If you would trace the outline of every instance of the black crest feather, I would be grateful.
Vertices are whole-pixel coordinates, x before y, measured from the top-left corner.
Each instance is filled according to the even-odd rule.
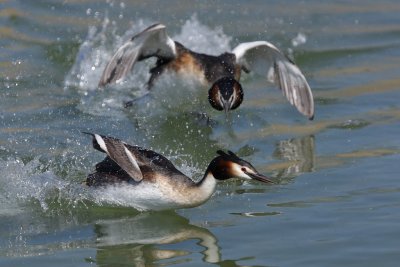
[[[234,159],[237,160],[241,160],[236,154],[229,150],[227,152],[229,153],[227,153],[222,150],[218,150],[217,153],[218,154],[226,159],[230,160]]]

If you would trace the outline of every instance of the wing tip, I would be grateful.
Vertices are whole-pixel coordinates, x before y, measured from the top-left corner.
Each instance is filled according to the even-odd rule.
[[[310,105],[303,106],[302,104],[300,107],[299,103],[294,102],[296,103],[293,104],[300,113],[306,117],[311,121],[314,120],[315,116],[313,104],[312,102]]]
[[[92,133],[83,131],[80,131],[84,134],[86,134],[92,136],[92,144],[93,148],[99,151],[104,153],[108,153],[107,147],[104,140],[104,136],[97,134]]]
[[[155,23],[149,27],[149,29],[152,28],[157,28],[161,29],[162,28],[166,28],[166,25],[159,22],[157,23]]]
[[[98,84],[98,88],[102,89],[106,86],[107,82],[105,82],[103,78],[102,76]]]
[[[81,132],[81,133],[92,136],[93,138],[94,136],[94,134],[90,132],[82,131]]]
[[[142,31],[131,38],[131,41],[135,40],[137,37],[146,32],[152,31],[155,30],[165,29],[167,27],[164,24],[160,23],[155,23],[142,30]]]

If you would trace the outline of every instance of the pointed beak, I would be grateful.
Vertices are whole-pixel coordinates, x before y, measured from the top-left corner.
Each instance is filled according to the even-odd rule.
[[[228,117],[228,114],[231,109],[230,107],[231,105],[229,101],[225,100],[222,101],[223,107],[223,109],[225,113],[225,116]]]
[[[264,183],[274,183],[270,178],[264,175],[257,173],[251,173],[247,172],[245,173],[253,179]]]
[[[225,100],[223,100],[223,108],[225,112],[225,113],[229,113],[228,112],[230,109],[230,105],[229,101]]]

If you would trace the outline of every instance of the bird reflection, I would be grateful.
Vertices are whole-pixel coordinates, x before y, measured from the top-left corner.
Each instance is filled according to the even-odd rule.
[[[95,226],[97,249],[95,262],[100,266],[117,266],[121,264],[128,266],[145,266],[161,260],[171,260],[175,263],[189,261],[184,256],[193,252],[188,249],[184,249],[179,244],[188,240],[197,239],[197,244],[204,248],[201,252],[204,261],[210,263],[215,263],[220,262],[220,249],[217,244],[217,239],[209,230],[190,224],[187,219],[170,211],[171,212],[141,213],[134,217],[130,218],[115,220],[99,221]],[[163,246],[175,244],[173,248],[169,247],[164,249]]]
[[[282,160],[286,162],[285,166],[278,171],[277,177],[282,178],[289,177],[293,177],[298,175],[304,172],[310,172],[314,170],[315,162],[315,143],[313,134],[299,138],[294,138],[286,140],[280,141],[276,144],[276,148],[273,153],[273,157],[277,159]]]

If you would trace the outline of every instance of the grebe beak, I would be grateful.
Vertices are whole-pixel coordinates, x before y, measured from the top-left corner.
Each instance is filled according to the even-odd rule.
[[[228,101],[224,99],[222,100],[223,106],[223,107],[225,114],[226,118],[228,118],[229,111],[231,110],[231,103]]]
[[[266,176],[259,173],[255,173],[244,171],[244,173],[248,175],[251,178],[258,181],[265,183],[274,183],[270,178]]]

